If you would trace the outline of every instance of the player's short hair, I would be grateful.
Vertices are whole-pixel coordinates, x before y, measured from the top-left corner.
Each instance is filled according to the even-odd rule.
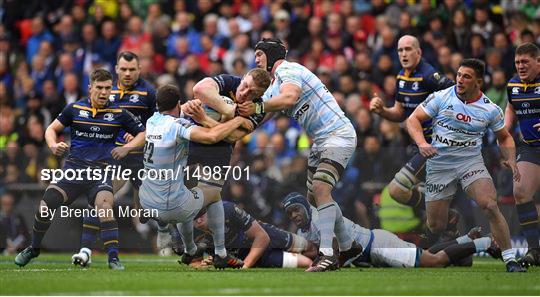
[[[90,84],[92,84],[95,82],[101,82],[109,80],[113,81],[112,80],[112,75],[108,70],[100,68],[93,70],[90,75]]]
[[[254,96],[257,98],[262,96],[267,88],[270,86],[271,80],[270,74],[265,70],[259,68],[255,68],[251,70],[245,75],[250,75],[253,79],[254,83],[257,88],[254,91]]]
[[[136,60],[138,64],[139,62],[139,57],[134,53],[130,51],[124,51],[120,53],[119,53],[117,57],[117,62],[118,64],[119,60],[123,58],[125,60],[129,62],[133,60]]]
[[[160,87],[157,89],[156,98],[157,107],[159,112],[167,111],[172,109],[178,104],[179,100],[181,104],[185,103],[187,100],[182,98],[181,93],[178,87],[174,85],[169,84]]]
[[[465,59],[460,63],[460,67],[466,67],[471,68],[474,70],[477,79],[483,79],[485,74],[485,63],[482,61],[478,59],[471,58],[469,59]]]
[[[528,42],[518,46],[516,49],[515,55],[529,55],[533,58],[535,59],[540,56],[540,48],[536,45],[533,43]]]

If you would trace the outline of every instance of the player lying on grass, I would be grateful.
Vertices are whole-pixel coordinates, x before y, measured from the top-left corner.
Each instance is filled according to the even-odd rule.
[[[250,214],[239,208],[232,202],[223,201],[223,205],[225,214],[225,243],[227,250],[235,252],[239,258],[243,259],[245,265],[241,268],[250,268],[254,267],[263,268],[296,268],[300,267],[305,268],[310,266],[312,261],[309,257],[314,258],[317,253],[316,246],[304,238],[281,229],[269,224],[257,221]],[[198,255],[194,257],[183,255],[182,262],[186,264],[190,264],[195,262],[196,258],[201,256],[205,249],[206,243],[211,241],[207,238],[211,235],[208,225],[208,215],[205,213],[195,219],[194,224],[195,228],[205,233],[201,238],[198,251]]]
[[[147,122],[147,130],[143,161],[148,177],[144,179],[140,191],[140,198],[141,206],[145,209],[154,209],[158,211],[157,219],[165,223],[177,224],[183,240],[185,252],[190,255],[194,255],[197,249],[193,239],[193,220],[202,208],[208,207],[221,199],[219,188],[194,188],[190,190],[184,185],[184,175],[187,162],[189,141],[194,141],[207,144],[215,143],[222,140],[240,127],[248,130],[252,130],[252,123],[247,119],[238,117],[210,129],[194,125],[188,119],[180,118],[182,101],[179,89],[175,86],[167,85],[158,89],[156,102],[158,110]],[[244,266],[242,261],[228,254],[223,245],[216,252],[217,256],[214,261],[215,268],[238,267]],[[224,217],[217,215],[210,217],[210,225],[214,236],[223,231]]]
[[[388,231],[380,229],[369,230],[358,225],[344,217],[346,227],[350,235],[354,238],[355,242],[363,247],[363,251],[345,263],[340,263],[341,267],[349,264],[367,263],[377,267],[401,267],[405,268],[418,267],[443,267],[455,264],[459,264],[466,258],[477,252],[487,252],[500,258],[500,252],[494,240],[489,237],[481,237],[479,228],[472,229],[467,235],[459,237],[453,240],[438,244],[428,249],[424,250],[411,243],[402,240],[394,234]],[[302,194],[293,191],[283,199],[282,204],[288,216],[298,227],[297,234],[317,244],[320,240],[319,222],[318,213],[314,207],[310,205]]]

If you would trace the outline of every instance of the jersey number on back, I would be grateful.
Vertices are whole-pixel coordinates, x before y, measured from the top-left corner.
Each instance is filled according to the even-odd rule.
[[[154,148],[154,144],[155,143],[146,141],[145,144],[144,148],[144,152],[143,161],[147,163],[153,163],[152,159],[151,159],[153,154]]]

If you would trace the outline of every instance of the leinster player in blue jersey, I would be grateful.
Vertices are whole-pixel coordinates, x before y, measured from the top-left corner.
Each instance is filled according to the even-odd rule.
[[[446,229],[449,206],[458,184],[473,198],[489,220],[491,232],[502,250],[502,256],[508,272],[521,272],[526,270],[515,259],[515,252],[511,246],[508,224],[498,207],[496,190],[490,175],[484,164],[481,152],[482,138],[489,128],[494,132],[499,144],[503,161],[512,171],[515,182],[520,180],[520,174],[515,163],[515,145],[512,137],[504,127],[504,116],[502,110],[481,92],[485,68],[484,63],[476,59],[465,59],[461,63],[457,73],[457,85],[431,94],[413,113],[406,122],[409,133],[419,148],[421,155],[428,159],[426,165],[426,206],[428,226],[433,233],[440,233]],[[423,132],[422,123],[432,118],[434,123],[432,141],[428,143]]]
[[[61,206],[70,205],[78,196],[85,195],[90,205],[95,207],[100,222],[101,236],[108,254],[109,268],[114,269],[124,269],[118,258],[118,225],[112,212],[113,202],[112,182],[109,165],[114,164],[113,159],[120,160],[144,143],[144,127],[139,120],[126,110],[117,108],[108,102],[112,87],[112,76],[107,70],[97,69],[90,74],[89,98],[78,101],[67,106],[58,117],[47,129],[45,133],[46,142],[54,155],[61,156],[69,150],[69,154],[62,169],[64,173],[70,171],[87,172],[84,178],[71,180],[65,176],[56,183],[52,182],[46,190],[40,205],[40,209],[35,215],[31,245],[16,256],[15,263],[20,266],[25,266],[32,259],[39,255],[41,242],[53,219],[56,210]],[[115,147],[115,140],[121,129],[135,136],[132,140],[121,147]],[[66,126],[71,128],[71,146],[63,142],[58,142],[57,134],[62,132]],[[90,175],[88,168],[92,170]]]
[[[522,142],[517,149],[517,166],[521,174],[521,179],[513,183],[513,190],[521,229],[528,242],[528,252],[520,261],[525,265],[540,265],[540,260],[538,211],[533,200],[534,195],[540,188],[540,68],[540,49],[534,43],[524,43],[517,48],[515,54],[515,63],[517,75],[510,80],[507,86],[508,99],[510,104],[507,104],[505,125],[509,129],[517,117],[522,138]]]
[[[147,178],[143,180],[139,195],[141,204],[144,209],[158,210],[158,220],[167,223],[177,224],[184,244],[184,257],[196,255],[197,249],[193,239],[193,219],[203,207],[209,210],[220,200],[220,188],[208,187],[188,189],[184,183],[184,176],[187,163],[189,147],[189,141],[193,141],[206,144],[219,142],[241,127],[248,130],[252,130],[252,123],[247,119],[238,117],[209,129],[194,125],[189,120],[180,117],[181,109],[180,91],[176,86],[167,85],[158,89],[156,101],[158,110],[147,122],[147,130],[143,161],[147,174]],[[222,241],[217,241],[216,256],[214,260],[214,267],[219,268],[233,267],[238,268],[243,266],[242,261],[228,254]],[[215,235],[223,232],[224,219],[223,214],[223,207],[221,207],[221,216],[218,208],[211,218],[210,228]]]
[[[131,52],[122,52],[118,55],[116,68],[117,80],[113,82],[113,86],[110,97],[111,103],[115,104],[117,108],[125,109],[132,113],[145,126],[148,118],[152,115],[155,110],[155,89],[146,81],[140,77],[140,68],[138,56]],[[81,235],[81,247],[80,251],[72,256],[72,263],[84,266],[91,264],[91,248],[100,230],[98,217],[92,216],[85,216],[83,218],[83,227]],[[129,169],[131,173],[128,178],[134,188],[134,207],[139,210],[138,191],[141,182],[137,173],[143,168],[142,159],[142,147],[132,151],[124,158],[118,161],[119,169],[124,170]],[[122,129],[116,139],[116,146],[122,146],[134,137]],[[124,185],[127,180],[113,180],[113,189],[115,194]],[[140,223],[134,220],[134,224],[140,224]]]
[[[422,53],[418,39],[410,35],[405,35],[399,39],[397,51],[402,68],[397,77],[396,84],[396,90],[397,94],[394,106],[386,108],[384,102],[380,97],[376,96],[370,101],[370,110],[375,113],[388,120],[395,122],[401,122],[411,115],[416,107],[420,104],[432,93],[452,86],[454,83],[449,79],[435,70],[433,66],[426,62],[422,57]],[[388,186],[390,196],[397,202],[417,208],[425,209],[424,194],[417,184],[425,180],[425,159],[417,152],[396,174],[394,178]],[[432,123],[430,119],[422,123],[424,135],[428,141],[431,141],[432,127]]]
[[[336,100],[317,76],[300,64],[285,60],[287,51],[281,40],[274,38],[260,40],[255,47],[255,61],[258,68],[266,69],[272,75],[273,81],[262,97],[263,102],[245,102],[239,105],[239,111],[242,116],[258,115],[267,112],[275,112],[282,111],[287,115],[295,119],[302,127],[313,141],[308,162],[308,178],[307,187],[308,199],[316,203],[322,223],[320,252],[312,266],[305,271],[312,272],[320,272],[337,269],[339,262],[332,249],[332,241],[335,233],[338,240],[341,258],[354,253],[353,241],[345,231],[340,207],[332,198],[331,191],[339,180],[356,148],[356,133],[351,123],[339,106]]]
[[[289,268],[308,267],[313,263],[311,259],[302,253],[311,253],[314,258],[315,254],[315,246],[300,236],[278,228],[270,224],[255,220],[250,214],[239,208],[233,202],[223,201],[225,217],[225,245],[229,251],[233,251],[243,260],[244,264],[243,268]],[[206,235],[212,235],[208,225],[209,216],[205,213],[194,220],[194,227],[206,233],[202,240],[206,241]]]

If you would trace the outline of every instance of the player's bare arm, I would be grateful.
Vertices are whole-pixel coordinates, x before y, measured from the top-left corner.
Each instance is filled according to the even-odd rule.
[[[192,127],[190,138],[193,141],[205,144],[212,144],[220,141],[224,139],[229,135],[235,130],[241,127],[248,129],[252,126],[251,122],[247,119],[242,117],[235,117],[234,119],[218,125],[212,128],[208,128],[196,126]]]
[[[183,106],[183,111],[194,120],[198,123],[207,128],[212,128],[220,124],[219,122],[207,116],[202,107],[201,101],[197,99],[186,102]],[[233,143],[242,138],[246,135],[250,133],[255,129],[252,125],[250,128],[243,128],[237,129],[225,138],[226,142]]]
[[[227,104],[220,99],[219,88],[218,84],[211,78],[207,77],[197,83],[193,88],[194,98],[201,100],[205,104],[209,106],[220,113],[223,117],[221,118],[224,120],[232,119],[234,117],[235,107]]]
[[[374,97],[370,100],[370,111],[377,114],[386,119],[395,122],[403,122],[406,118],[405,113],[402,105],[400,102],[396,101],[392,107],[386,107],[383,100],[379,97],[377,93],[374,93]]]
[[[143,146],[145,141],[145,132],[143,131],[144,132],[139,132],[133,139],[124,145],[119,147],[114,148],[111,152],[111,156],[112,155],[114,159],[118,160],[123,158],[132,151]]]
[[[513,104],[507,104],[505,111],[505,121],[504,119],[505,125],[505,129],[508,131],[510,131],[515,121],[516,117],[515,111],[512,105]]]
[[[504,128],[495,132],[500,148],[501,152],[502,162],[503,165],[511,169],[513,174],[513,178],[517,183],[520,179],[520,173],[517,166],[516,162],[515,153],[516,149],[515,148],[515,143],[512,137],[506,128]]]
[[[241,268],[249,268],[253,267],[263,254],[270,242],[270,238],[266,231],[262,227],[255,219],[252,223],[250,228],[246,232],[247,237],[253,240],[252,245],[248,254],[244,260],[244,266]]]
[[[407,128],[408,132],[419,148],[421,155],[427,158],[429,158],[437,154],[437,150],[430,144],[426,140],[423,133],[423,129],[421,123],[431,118],[419,105],[415,110],[410,116],[407,120]]]
[[[57,135],[63,131],[65,127],[59,120],[55,119],[47,128],[45,132],[45,138],[46,142],[52,153],[56,156],[62,156],[69,149],[69,145],[64,142],[57,142]]]
[[[302,89],[296,85],[291,83],[284,83],[280,89],[280,95],[273,97],[267,101],[262,103],[263,107],[260,112],[271,112],[280,111],[292,107],[296,102],[300,96]],[[258,113],[256,103],[250,102],[244,102],[238,106],[239,113],[243,116],[248,116],[253,114]]]

